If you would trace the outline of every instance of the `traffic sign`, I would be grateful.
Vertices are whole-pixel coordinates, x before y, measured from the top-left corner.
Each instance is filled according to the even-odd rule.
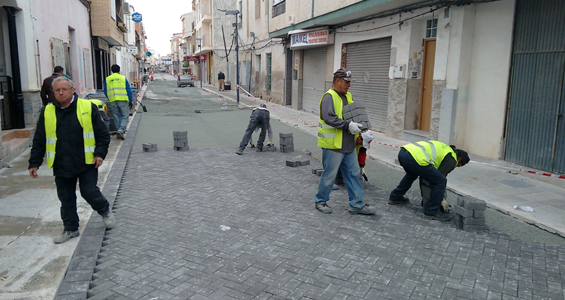
[[[142,15],[139,13],[137,12],[132,14],[132,20],[137,23],[141,22],[142,20]]]
[[[152,54],[152,53],[148,51],[147,53],[146,51],[146,56],[151,56]]]

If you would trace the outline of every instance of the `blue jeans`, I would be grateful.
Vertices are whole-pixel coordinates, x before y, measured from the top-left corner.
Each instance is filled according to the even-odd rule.
[[[322,163],[324,170],[322,173],[320,180],[317,194],[315,196],[315,204],[321,204],[326,203],[329,199],[330,194],[333,188],[338,171],[338,169],[341,170],[346,186],[349,197],[349,206],[353,209],[360,209],[364,207],[363,196],[363,189],[359,180],[360,168],[358,164],[356,151],[352,151],[351,153],[340,153],[333,150],[323,149]]]
[[[114,123],[116,127],[116,130],[124,134],[126,130],[129,117],[129,105],[128,101],[115,101],[110,103],[112,109],[112,113],[114,118]]]
[[[109,204],[107,200],[102,194],[100,190],[97,186],[98,174],[98,169],[93,167],[88,169],[76,176],[69,178],[56,176],[55,179],[58,197],[61,203],[60,213],[64,226],[64,231],[76,231],[79,227],[79,218],[77,213],[76,192],[76,185],[78,179],[81,196],[91,205],[92,209],[96,211],[103,216],[109,213]]]
[[[438,170],[432,165],[423,166],[419,165],[408,151],[402,148],[399,152],[398,159],[400,164],[405,170],[406,174],[395,189],[391,193],[389,199],[394,200],[400,200],[411,187],[413,182],[419,177],[420,177],[428,181],[431,187],[431,192],[430,199],[424,205],[424,215],[434,215],[438,213],[446,188],[447,178]]]

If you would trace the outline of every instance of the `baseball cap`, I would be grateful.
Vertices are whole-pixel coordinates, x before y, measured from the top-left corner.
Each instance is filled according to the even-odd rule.
[[[363,140],[363,147],[369,149],[370,147],[370,143],[374,138],[374,137],[373,133],[369,130],[365,131],[366,132],[361,133],[361,136]]]
[[[350,71],[345,68],[340,68],[334,73],[334,77],[336,78],[340,78],[346,81],[352,81],[351,75],[351,71]]]

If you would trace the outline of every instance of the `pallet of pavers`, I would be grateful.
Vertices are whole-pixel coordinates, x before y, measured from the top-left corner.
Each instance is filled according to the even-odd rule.
[[[291,133],[279,133],[280,141],[279,146],[280,144],[280,151],[284,153],[293,152],[294,150],[293,138],[293,134]]]
[[[188,142],[187,131],[173,131],[174,145],[174,149],[178,151],[185,151],[189,150]]]
[[[462,229],[466,231],[483,231],[486,229],[485,218],[486,202],[477,198],[468,196],[458,196],[457,205],[453,207],[453,211],[455,212],[456,216],[456,223],[458,228]]]
[[[146,152],[157,152],[158,150],[157,144],[151,143],[144,143],[143,145],[142,143],[143,151]]]
[[[358,103],[354,102],[343,107],[343,119],[346,120],[351,121],[362,124],[363,129],[371,129],[371,124],[367,113],[365,107]]]

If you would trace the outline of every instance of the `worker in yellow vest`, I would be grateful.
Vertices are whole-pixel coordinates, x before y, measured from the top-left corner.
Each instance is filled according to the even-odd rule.
[[[113,74],[107,77],[104,83],[104,94],[108,97],[112,111],[117,132],[117,138],[123,140],[127,126],[129,115],[129,110],[133,105],[133,98],[131,89],[128,81],[124,76],[120,74],[120,66],[115,64],[110,68]]]
[[[54,239],[55,244],[63,243],[79,235],[79,218],[77,213],[76,192],[77,179],[78,180],[81,194],[94,210],[103,217],[104,224],[108,230],[114,225],[115,219],[108,202],[97,186],[98,170],[107,154],[110,141],[110,136],[95,104],[87,100],[78,98],[71,80],[63,76],[54,79],[52,83],[56,101],[48,104],[40,115],[33,141],[29,162],[29,173],[32,178],[38,178],[37,172],[42,163],[45,155],[48,168],[53,168],[57,190],[57,194],[61,203],[60,212],[64,227],[63,233]]]
[[[440,207],[446,188],[447,180],[446,176],[457,167],[465,166],[470,160],[468,153],[465,151],[438,141],[430,140],[407,144],[401,147],[398,156],[398,160],[400,164],[405,170],[406,174],[396,188],[390,193],[389,200],[389,205],[408,204],[410,200],[404,196],[411,186],[414,181],[419,177],[427,181],[431,187],[430,199],[423,206],[424,218],[433,220],[448,221],[452,218],[450,215],[440,213]]]
[[[359,180],[360,170],[357,157],[355,139],[362,130],[362,124],[343,120],[343,107],[353,103],[352,96],[348,91],[352,80],[351,72],[344,68],[340,68],[334,73],[332,89],[328,90],[320,100],[320,118],[318,128],[318,146],[322,148],[322,162],[324,170],[321,175],[317,194],[315,196],[315,208],[325,214],[332,213],[332,209],[327,203],[339,169],[345,181],[349,197],[349,212],[353,214],[374,215],[377,209],[363,202],[363,189]]]

